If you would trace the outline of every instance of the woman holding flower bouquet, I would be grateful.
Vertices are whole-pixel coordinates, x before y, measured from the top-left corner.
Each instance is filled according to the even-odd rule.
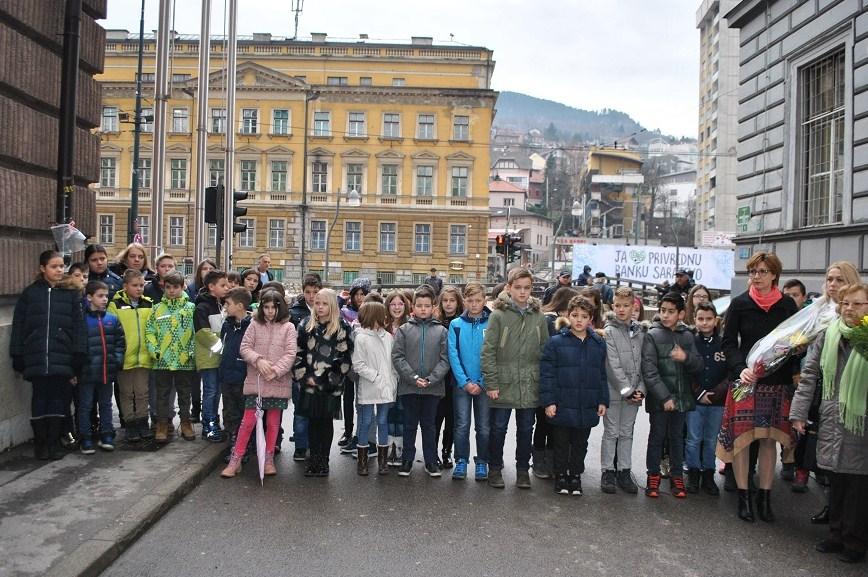
[[[798,311],[794,301],[779,290],[778,285],[782,268],[781,260],[774,253],[758,252],[748,262],[749,290],[733,299],[727,312],[722,346],[732,377],[753,388],[751,393],[734,399],[732,387],[727,396],[723,421],[718,441],[717,456],[726,463],[732,463],[738,490],[738,517],[748,522],[754,522],[754,512],[748,482],[750,444],[759,442],[758,460],[759,486],[756,502],[758,517],[765,522],[772,522],[774,518],[770,503],[770,495],[776,462],[776,442],[787,448],[793,444],[792,428],[789,421],[790,401],[793,389],[793,379],[799,370],[798,359],[792,358],[771,374],[757,375],[754,367],[748,367],[747,360],[748,354],[755,343],[770,333],[782,322]]]
[[[868,405],[868,285],[856,283],[837,290],[837,299],[841,315],[810,347],[802,370],[800,383],[794,397],[790,417],[794,429],[803,434],[815,390],[821,375],[824,382],[819,412],[819,427],[817,439],[817,465],[830,473],[831,483],[829,510],[830,537],[815,546],[820,553],[839,553],[839,559],[851,563],[864,560],[868,543],[868,437],[866,433],[866,416]]]

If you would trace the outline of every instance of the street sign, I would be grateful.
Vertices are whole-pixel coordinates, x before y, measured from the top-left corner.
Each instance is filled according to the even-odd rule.
[[[737,213],[737,224],[738,232],[744,233],[747,232],[748,226],[751,216],[751,210],[750,206],[743,206],[738,208]]]

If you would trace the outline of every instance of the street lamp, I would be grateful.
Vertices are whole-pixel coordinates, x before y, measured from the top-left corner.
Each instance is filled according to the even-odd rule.
[[[300,262],[301,274],[303,275],[305,271],[306,222],[307,202],[307,192],[308,188],[307,177],[308,169],[307,165],[308,161],[308,144],[309,136],[308,132],[309,122],[309,103],[314,100],[318,99],[321,94],[317,91],[312,91],[309,87],[305,93],[304,112],[303,156],[302,189],[302,201],[300,206],[301,216],[301,235]]]
[[[323,281],[325,285],[329,285],[329,264],[330,242],[333,230],[339,217],[341,204],[341,196],[338,192],[336,203],[335,214],[328,230],[327,236],[325,240],[325,247],[324,270]],[[347,205],[354,208],[361,206],[361,199],[360,195],[356,189],[352,189],[347,195]]]

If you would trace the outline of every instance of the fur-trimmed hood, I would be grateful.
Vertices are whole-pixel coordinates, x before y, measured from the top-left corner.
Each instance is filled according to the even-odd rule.
[[[493,302],[491,307],[495,310],[505,310],[510,308],[518,312],[520,312],[513,300],[505,290]],[[531,296],[528,301],[528,311],[537,312],[541,310],[541,301],[535,297]]]

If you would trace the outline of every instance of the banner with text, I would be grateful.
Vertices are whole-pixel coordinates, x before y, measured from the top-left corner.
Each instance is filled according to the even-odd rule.
[[[585,265],[590,265],[594,273],[602,271],[611,279],[620,274],[621,278],[659,284],[666,280],[674,283],[675,273],[679,267],[694,271],[693,278],[697,284],[702,284],[710,288],[729,290],[734,272],[734,251],[727,249],[703,249],[679,248],[677,265],[675,247],[610,245],[573,245],[573,277],[576,278]]]

